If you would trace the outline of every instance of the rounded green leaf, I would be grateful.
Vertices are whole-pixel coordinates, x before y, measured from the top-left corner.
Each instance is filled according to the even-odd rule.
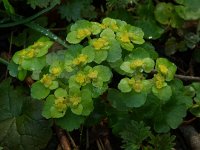
[[[100,33],[102,29],[101,30],[101,26],[100,23],[96,22],[90,22],[92,23],[91,27],[91,31],[93,35],[96,35]]]
[[[58,81],[52,81],[51,87],[50,85],[49,88],[51,90],[58,88],[59,84],[58,85]]]
[[[164,88],[159,89],[153,86],[152,89],[153,94],[159,98],[160,99],[164,101],[166,101],[170,99],[172,95],[172,91],[171,87],[167,85],[168,86],[162,87]]]
[[[149,58],[144,58],[143,60],[144,64],[143,68],[146,73],[150,73],[154,68],[155,62],[154,63],[153,59]]]
[[[82,115],[87,116],[92,112],[94,108],[93,104],[91,91],[87,89],[83,89],[81,92],[81,103],[83,107]]]
[[[121,79],[118,85],[118,89],[122,92],[126,93],[131,91],[132,89],[132,88],[129,84],[129,79],[128,78],[125,78]]]
[[[77,32],[75,31],[71,31],[73,32],[68,33],[66,39],[69,43],[76,44],[80,43],[82,39],[78,39],[77,36]]]
[[[25,70],[20,70],[19,69],[18,74],[17,76],[20,81],[23,81],[25,78],[27,74],[27,71]]]
[[[35,57],[37,58],[28,59],[24,60],[21,65],[23,69],[33,71],[37,70],[41,70],[45,67],[46,63],[46,57],[44,56],[42,57],[37,57],[39,58]]]
[[[127,73],[133,73],[133,69],[130,68],[130,62],[126,61],[128,62],[123,62],[120,67],[120,69],[121,69]]]
[[[107,55],[108,57],[108,52],[104,50],[98,50],[100,51],[95,51],[95,57],[94,62],[96,62],[98,64],[102,63],[105,59],[106,61]]]
[[[65,115],[65,116],[61,118],[55,119],[55,123],[62,128],[68,131],[73,131],[74,129],[78,129],[83,122],[84,122],[85,118],[83,116],[77,115],[76,115],[69,110],[68,110]]]
[[[111,72],[110,68],[106,67],[108,66],[99,65],[97,67],[96,65],[93,69],[98,71],[98,81],[99,79],[102,80],[104,82],[106,82],[110,80],[112,76],[112,72]]]
[[[64,116],[65,114],[66,109],[65,111],[58,111],[55,106],[55,96],[53,95],[49,95],[46,100],[44,104],[43,111],[42,109],[42,114],[46,119],[53,118],[60,118]]]
[[[93,61],[95,57],[95,49],[94,48],[90,46],[87,46],[82,49],[82,54],[83,54],[87,55],[88,59],[87,57],[87,62],[89,63]]]
[[[182,24],[182,20],[177,14],[175,10],[175,8],[173,4],[172,3],[168,3],[160,2],[162,3],[158,3],[155,9],[155,17],[158,22],[165,25],[170,25],[175,28],[180,27]]]
[[[105,37],[107,39],[114,39],[115,38],[115,34],[114,31],[108,28],[105,29],[101,32],[100,37]]]
[[[45,98],[49,95],[50,91],[50,90],[43,85],[40,81],[36,81],[38,82],[33,83],[31,87],[31,97],[35,98],[36,99],[44,99]]]
[[[108,51],[107,61],[110,62],[115,62],[121,58],[122,56],[122,50],[119,43],[115,40],[111,40],[113,41],[110,41],[110,47]]]
[[[62,88],[57,88],[59,89],[56,89],[54,93],[55,97],[58,97],[56,98],[61,97],[67,97],[67,95],[68,95],[66,90]]]
[[[83,108],[82,104],[80,104],[76,107],[72,107],[71,110],[74,114],[79,115],[81,115],[83,110]]]

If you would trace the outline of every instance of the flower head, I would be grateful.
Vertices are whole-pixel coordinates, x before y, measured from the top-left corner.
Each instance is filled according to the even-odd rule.
[[[77,37],[78,39],[82,39],[86,37],[91,35],[91,31],[89,29],[85,28],[86,29],[78,29],[77,32]]]
[[[107,38],[100,38],[96,40],[93,42],[93,47],[97,50],[104,49],[108,49],[109,43],[106,39]]]

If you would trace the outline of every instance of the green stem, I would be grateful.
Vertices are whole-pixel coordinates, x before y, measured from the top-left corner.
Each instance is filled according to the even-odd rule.
[[[56,4],[53,5],[39,12],[32,16],[25,19],[24,19],[10,23],[2,24],[0,24],[0,28],[10,27],[18,25],[27,23],[33,20],[43,14],[47,12],[56,6]]]
[[[8,66],[9,62],[2,58],[0,58],[0,63],[4,64]]]

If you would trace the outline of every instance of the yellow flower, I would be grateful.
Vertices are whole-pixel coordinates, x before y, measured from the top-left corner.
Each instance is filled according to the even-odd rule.
[[[114,31],[119,29],[118,28],[118,27],[116,23],[117,22],[113,23],[110,25],[110,28],[114,30]]]
[[[22,50],[21,50],[19,54],[21,56],[19,57],[23,57],[22,58],[26,56],[27,52],[28,51],[24,49]]]
[[[55,76],[59,76],[62,71],[61,67],[57,66],[55,66],[50,69],[50,73],[51,73]]]
[[[109,44],[109,42],[104,38],[100,38],[95,41],[93,43],[94,48],[97,50],[107,47]]]
[[[80,54],[77,58],[75,58],[72,62],[73,65],[77,65],[84,64],[86,61],[87,63],[88,56],[84,54]]]
[[[89,72],[89,74],[87,76],[91,79],[96,79],[98,75],[98,71],[96,70]]]
[[[88,29],[79,29],[77,32],[77,37],[78,39],[82,39],[83,38],[91,35],[91,31]]]
[[[163,76],[159,74],[158,74],[154,75],[154,76],[156,88],[160,89],[164,87],[166,85],[165,80]]]
[[[81,85],[83,85],[86,81],[86,76],[84,74],[80,73],[78,73],[75,78],[75,81]]]
[[[143,90],[143,85],[140,80],[136,80],[134,84],[133,85],[133,89],[137,92],[141,92],[142,88]]]
[[[168,72],[168,68],[164,65],[162,65],[162,64],[158,66],[160,71],[161,71],[161,74],[162,72],[165,76]]]
[[[120,40],[125,43],[130,43],[129,34],[126,32],[122,33],[120,36]]]
[[[103,29],[105,29],[107,26],[106,25],[102,23],[101,25],[100,23],[100,27]]]
[[[133,60],[130,65],[130,67],[134,69],[134,68],[141,67],[142,67],[144,63],[143,60],[137,59],[138,60]]]
[[[61,111],[66,110],[67,106],[66,99],[62,97],[59,97],[55,99],[55,107],[59,110],[57,111]]]
[[[73,106],[74,106],[78,105],[81,101],[81,97],[75,96],[71,96],[73,97],[69,97],[71,98],[69,99],[72,105]]]
[[[48,87],[52,85],[52,81],[53,79],[50,75],[47,74],[43,75],[43,76],[41,80],[40,79],[41,83],[43,83],[45,87]]]
[[[132,85],[135,83],[135,79],[134,78],[130,78],[132,79],[128,80],[128,82],[131,86]]]

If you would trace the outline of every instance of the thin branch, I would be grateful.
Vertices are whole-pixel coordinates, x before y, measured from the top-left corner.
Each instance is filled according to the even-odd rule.
[[[9,62],[6,60],[2,58],[0,58],[0,63],[4,64],[8,66]]]
[[[69,133],[67,131],[67,136],[68,136],[70,140],[74,150],[78,150],[78,147],[75,143],[73,139]]]
[[[200,77],[188,76],[175,74],[175,77],[185,81],[200,81]]]

